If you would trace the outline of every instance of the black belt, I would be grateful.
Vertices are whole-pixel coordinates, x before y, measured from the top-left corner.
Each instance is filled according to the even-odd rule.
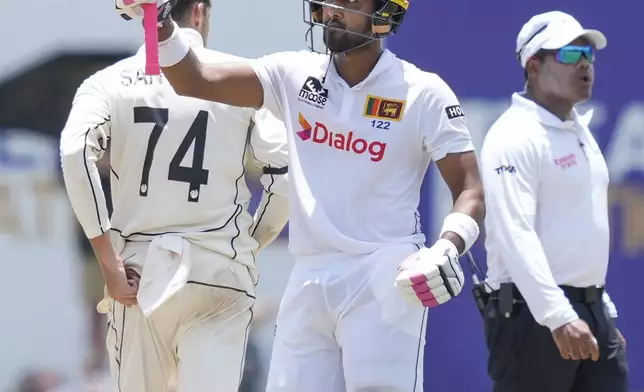
[[[569,286],[559,286],[571,303],[579,303],[590,304],[601,300],[604,291],[604,287],[594,286],[586,287],[582,288]],[[515,300],[524,302],[524,298],[516,286],[517,285],[513,285],[513,296]],[[498,299],[499,291],[493,291],[490,296],[490,298]]]

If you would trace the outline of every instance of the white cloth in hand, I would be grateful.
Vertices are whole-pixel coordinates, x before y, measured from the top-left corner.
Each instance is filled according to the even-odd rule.
[[[427,307],[436,307],[450,300],[461,292],[464,284],[464,274],[460,265],[458,252],[455,246],[450,240],[440,239],[430,248],[423,248],[411,255],[399,265],[399,272],[395,284],[406,298],[411,302]]]
[[[179,235],[166,234],[155,237],[150,243],[142,269],[137,296],[138,303],[146,318],[155,310],[186,285],[192,266],[190,243]]]

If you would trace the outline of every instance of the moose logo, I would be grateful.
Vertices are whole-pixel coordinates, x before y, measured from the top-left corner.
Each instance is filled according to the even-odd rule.
[[[326,105],[328,98],[328,89],[324,88],[319,80],[313,77],[309,76],[304,83],[299,93],[298,99],[299,101],[318,108],[321,109]]]

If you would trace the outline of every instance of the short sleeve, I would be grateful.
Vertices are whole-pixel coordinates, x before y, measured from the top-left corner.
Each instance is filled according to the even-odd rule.
[[[287,68],[292,60],[293,54],[298,52],[277,52],[252,61],[251,63],[256,74],[262,85],[264,93],[263,108],[267,109],[277,117],[281,119],[284,118],[283,111],[286,101],[282,87],[287,72]]]
[[[460,153],[475,150],[467,127],[465,115],[456,96],[450,87],[439,77],[434,75],[435,79],[431,80],[423,93],[421,114],[419,127],[420,127],[423,148],[430,156],[433,161],[437,161],[452,153]]]

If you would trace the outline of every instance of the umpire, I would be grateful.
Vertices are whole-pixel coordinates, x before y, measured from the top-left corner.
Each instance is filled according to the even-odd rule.
[[[588,127],[592,113],[578,114],[574,105],[590,98],[593,86],[595,53],[608,44],[604,34],[596,30],[586,30],[570,15],[555,11],[535,16],[524,25],[517,38],[516,55],[525,71],[526,83],[525,91],[513,94],[511,107],[496,121],[485,138],[481,159],[487,206],[486,229],[486,247],[488,254],[488,275],[486,281],[490,292],[484,314],[489,357],[488,371],[494,383],[494,392],[626,392],[628,371],[625,353],[625,341],[613,323],[617,313],[604,288],[609,256],[609,230],[607,197],[609,174],[604,158]]]

